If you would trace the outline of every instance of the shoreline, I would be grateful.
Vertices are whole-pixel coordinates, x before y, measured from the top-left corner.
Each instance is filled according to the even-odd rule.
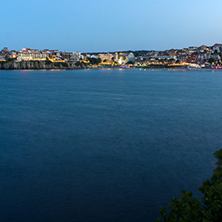
[[[176,71],[216,71],[214,70],[210,68],[206,68],[196,69],[190,70],[186,68],[151,68],[143,67],[127,68],[123,68],[115,67],[109,68],[105,67],[93,68],[87,67],[89,68],[30,68],[12,69],[1,69],[0,67],[0,71],[60,71],[77,70],[106,70],[104,69],[111,70],[138,70],[136,69],[141,70],[159,70]],[[217,71],[219,70],[215,70]]]
[[[0,70],[41,70],[48,70],[53,69],[57,70],[72,69],[84,69],[89,68],[88,66],[83,63],[71,62],[61,62],[55,63],[47,61],[24,61],[18,62],[14,61],[10,61],[8,62],[0,62]]]
[[[84,63],[74,62],[66,62],[60,63],[62,62],[55,63],[47,61],[24,61],[18,62],[14,61],[10,61],[8,62],[0,62],[0,70],[70,70],[91,69],[137,69],[158,70],[185,70],[189,71],[206,70],[213,70],[209,67],[201,68],[189,68],[186,66],[170,66],[162,65],[138,66],[130,66],[126,67],[116,66],[104,66],[92,67]]]

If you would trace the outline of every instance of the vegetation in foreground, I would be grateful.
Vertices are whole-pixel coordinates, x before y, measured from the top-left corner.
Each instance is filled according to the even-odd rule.
[[[172,201],[168,203],[169,211],[164,210],[166,209],[161,208],[160,213],[161,211],[161,218],[156,220],[156,222],[222,222],[222,149],[214,153],[214,155],[217,159],[216,165],[217,167],[214,171],[213,176],[209,179],[203,182],[203,185],[198,190],[202,192],[203,196],[202,198],[193,198],[192,192],[187,192],[183,190],[181,196],[176,198],[172,198]]]

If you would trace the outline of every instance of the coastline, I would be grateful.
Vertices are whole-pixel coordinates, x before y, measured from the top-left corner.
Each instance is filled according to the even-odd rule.
[[[90,65],[84,63],[70,62],[63,62],[65,63],[59,62],[54,62],[44,61],[40,61],[36,60],[38,61],[24,61],[18,62],[14,61],[4,62],[0,62],[0,70],[69,70],[90,69],[152,69],[159,70],[157,69],[178,70],[211,70],[211,68],[209,67],[204,68],[190,69],[186,66],[174,66],[160,65],[140,66],[132,66],[128,67],[114,66],[99,66],[95,67],[89,66]]]
[[[23,61],[19,62],[11,61],[9,62],[0,62],[0,70],[30,70],[28,69],[35,70],[40,70],[44,69],[46,70],[55,69],[59,70],[70,69],[84,69],[89,68],[88,66],[82,63],[78,64],[75,62],[56,63],[54,63],[46,61]]]

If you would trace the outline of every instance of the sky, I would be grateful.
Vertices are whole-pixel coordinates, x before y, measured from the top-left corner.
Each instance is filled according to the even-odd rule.
[[[135,1],[131,0],[64,0],[8,0],[1,2],[1,8],[0,49],[6,46],[10,49],[18,50],[26,47],[36,49],[57,49],[62,51],[97,52],[102,52],[128,50],[164,50],[174,48],[182,48],[191,46],[212,45],[215,43],[222,43],[222,24],[221,20],[222,0],[139,0]]]

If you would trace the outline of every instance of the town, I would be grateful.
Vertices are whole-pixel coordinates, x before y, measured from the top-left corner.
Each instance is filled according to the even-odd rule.
[[[212,46],[207,46],[203,45],[199,47],[191,47],[180,49],[172,49],[163,51],[147,50],[101,53],[89,53],[71,52],[45,49],[43,50],[24,48],[18,51],[14,50],[10,50],[5,46],[0,52],[0,69],[13,69],[17,67],[22,68],[27,68],[27,66],[16,66],[15,63],[30,62],[41,62],[45,65],[36,67],[39,68],[76,68],[92,68],[116,66],[125,67],[144,67],[159,68],[164,67],[168,68],[181,67],[208,68],[221,68],[222,48],[222,44],[215,44]],[[34,66],[28,66],[28,68],[34,68]]]

